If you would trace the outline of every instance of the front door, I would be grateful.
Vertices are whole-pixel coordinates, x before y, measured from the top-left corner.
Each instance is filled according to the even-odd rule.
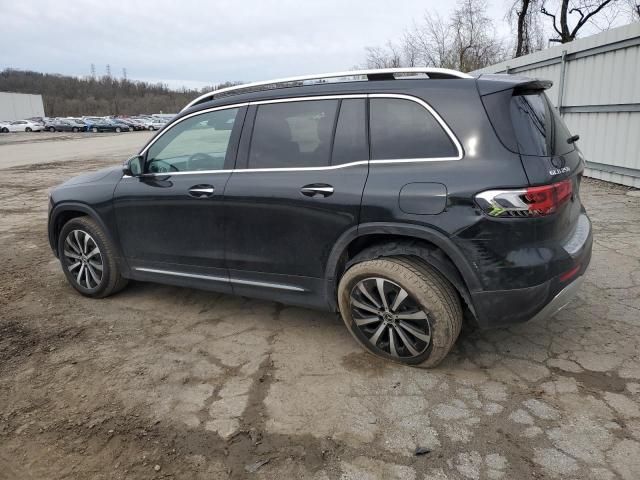
[[[292,100],[261,103],[251,107],[243,134],[237,168],[231,176],[225,191],[227,263],[234,293],[268,297],[275,288],[289,302],[310,305],[323,303],[323,282],[326,264],[331,248],[342,233],[358,224],[361,197],[368,173],[368,150],[365,119],[366,98],[323,97],[317,100]]]
[[[139,177],[125,177],[119,183],[114,194],[115,213],[118,232],[123,252],[136,278],[146,278],[161,275],[169,282],[181,278],[219,282],[222,290],[228,290],[228,275],[224,263],[224,223],[223,200],[225,187],[234,164],[238,140],[246,108],[219,109],[186,117],[179,120],[152,141],[144,150],[145,162],[144,174]]]

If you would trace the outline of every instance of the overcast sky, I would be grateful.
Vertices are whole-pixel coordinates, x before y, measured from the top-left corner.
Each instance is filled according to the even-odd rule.
[[[382,45],[388,39],[396,38],[428,9],[446,15],[454,2],[443,0],[244,0],[228,1],[182,0],[178,2],[167,0],[46,1],[0,0],[0,70],[8,67],[82,76],[90,74],[90,64],[95,64],[98,75],[103,75],[108,63],[113,76],[122,76],[122,69],[126,67],[129,79],[161,81],[173,87],[199,87],[228,80],[248,81],[347,69],[364,62],[366,46]],[[506,0],[489,0],[490,12],[500,33],[507,35],[510,29],[503,21]]]

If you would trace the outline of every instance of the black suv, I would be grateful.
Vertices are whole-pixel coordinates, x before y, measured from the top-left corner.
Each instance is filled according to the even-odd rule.
[[[571,135],[544,92],[551,83],[522,77],[487,75],[476,77],[444,69],[391,69],[349,72],[256,83],[219,90],[194,100],[122,167],[103,170],[71,179],[51,192],[48,227],[50,244],[72,286],[84,295],[99,298],[114,294],[131,279],[194,287],[340,312],[349,331],[362,346],[380,357],[409,364],[434,366],[446,356],[459,334],[464,319],[485,328],[550,316],[569,301],[581,282],[591,257],[591,224],[579,199],[579,188],[585,162]]]

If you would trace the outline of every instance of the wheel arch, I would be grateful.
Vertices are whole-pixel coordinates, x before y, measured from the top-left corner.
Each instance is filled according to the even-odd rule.
[[[337,310],[337,288],[341,274],[355,262],[376,258],[397,255],[418,257],[445,276],[454,286],[467,305],[474,317],[475,313],[470,293],[481,288],[477,276],[460,251],[447,236],[436,230],[424,226],[387,223],[376,223],[374,224],[363,224],[346,232],[338,239],[329,256],[327,264],[325,281],[326,297],[332,310]]]
[[[53,208],[49,216],[48,231],[49,244],[55,255],[58,256],[57,248],[59,235],[62,228],[70,219],[87,216],[93,219],[101,228],[113,247],[116,253],[116,261],[121,271],[128,274],[129,268],[122,255],[118,242],[116,242],[110,230],[99,214],[92,208],[85,204],[73,202],[67,202],[57,205]]]

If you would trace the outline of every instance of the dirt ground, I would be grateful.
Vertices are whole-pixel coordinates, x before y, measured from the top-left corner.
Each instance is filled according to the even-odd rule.
[[[34,164],[28,150],[8,150],[15,141],[0,144],[0,479],[376,479],[639,479],[640,471],[640,197],[628,195],[628,189],[586,180],[581,192],[595,226],[594,259],[579,297],[554,319],[493,331],[464,331],[448,359],[436,370],[422,370],[381,362],[359,349],[336,316],[268,302],[159,285],[135,283],[116,296],[102,300],[84,299],[68,286],[46,240],[47,189],[77,173],[120,162],[136,150],[122,144],[124,136],[102,136],[107,154],[92,154],[90,139],[22,142],[34,149],[56,144],[56,162]],[[417,446],[427,453],[415,456]]]

